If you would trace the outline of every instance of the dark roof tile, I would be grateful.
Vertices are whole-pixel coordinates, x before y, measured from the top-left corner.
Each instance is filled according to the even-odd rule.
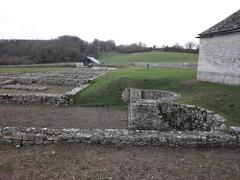
[[[222,21],[218,23],[209,29],[199,34],[200,37],[206,37],[215,35],[220,34],[225,34],[233,32],[240,31],[240,10],[239,10],[233,14]]]

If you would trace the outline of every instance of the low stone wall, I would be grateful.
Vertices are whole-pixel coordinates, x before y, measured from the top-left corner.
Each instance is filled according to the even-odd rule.
[[[0,94],[0,103],[5,103],[28,104],[51,104],[56,105],[63,104],[65,105],[73,103],[74,99],[73,96],[75,95],[88,86],[91,81],[103,74],[107,71],[107,68],[99,67],[97,68],[84,68],[66,69],[63,71],[58,72],[32,73],[11,73],[1,74],[0,79],[0,88],[20,90],[35,91],[41,91],[46,89],[48,87],[41,87],[41,85],[67,86],[73,86],[77,87],[68,92],[61,94],[39,93],[32,93],[34,92],[28,93],[28,92],[24,94],[20,93],[8,93]]]
[[[126,102],[130,103],[130,99],[132,103],[133,102],[140,99],[155,100],[168,101],[172,101],[181,98],[181,95],[178,94],[173,92],[157,90],[139,89],[128,88],[123,91],[121,98],[124,102]]]
[[[4,79],[1,79],[2,83],[1,81],[0,86],[9,85],[15,84],[16,83],[15,80],[11,80],[7,79],[8,80]]]
[[[72,99],[71,97],[64,94],[49,94],[37,93],[34,93],[30,94],[0,94],[0,103],[17,104],[45,104],[60,105],[64,105],[71,104],[73,100]]]
[[[128,128],[130,129],[167,131],[177,130],[182,131],[217,131],[225,128],[224,123],[225,119],[219,115],[205,109],[191,105],[172,103],[171,101],[178,99],[181,97],[180,95],[172,92],[155,90],[137,89],[132,89],[130,88],[125,90],[122,94],[122,100],[129,103]]]
[[[214,113],[211,111],[198,107],[191,105],[173,103],[169,102],[165,102],[153,100],[138,100],[133,102],[129,105],[130,107],[128,121],[128,127],[131,129],[154,130],[165,131],[179,130],[180,131],[217,131],[225,128],[225,124],[224,126],[225,119],[219,115]]]
[[[63,86],[78,86],[84,84],[90,83],[92,79],[92,75],[91,78],[89,77],[85,78],[87,79],[82,78],[70,77],[66,78],[54,77],[41,77],[43,76],[35,77],[10,77],[4,76],[6,77],[0,77],[0,79],[11,80],[15,82],[15,83],[24,84],[24,85],[29,84],[37,84],[46,85]]]
[[[102,68],[97,69],[83,68],[74,68],[76,69],[72,69],[58,72],[34,73],[20,73],[10,74],[12,73],[1,74],[0,79],[2,81],[12,81],[12,85],[18,83],[23,85],[26,84],[39,84],[43,85],[66,86],[78,86],[84,84],[90,83],[93,79],[102,74],[106,72],[106,69]],[[0,84],[1,85],[7,85],[5,84]]]
[[[15,84],[17,85],[8,84],[10,85],[4,85],[0,86],[0,88],[5,89],[10,89],[19,90],[34,91],[42,91],[47,89],[47,87],[38,86],[24,85]]]
[[[88,84],[87,84],[79,87],[75,88],[70,91],[63,94],[54,94],[38,93],[20,94],[10,94],[8,93],[0,94],[0,103],[17,104],[42,104],[61,105],[68,105],[74,103],[74,98],[72,97],[90,85]]]
[[[168,93],[164,93],[160,95],[156,92],[150,91],[145,94],[143,90],[139,90],[133,89],[133,91],[129,91],[129,97],[128,101],[130,101],[129,122],[129,129],[63,129],[33,128],[26,128],[8,127],[0,128],[0,144],[13,145],[17,146],[42,145],[58,143],[84,143],[103,144],[122,145],[126,144],[137,145],[153,145],[158,146],[181,147],[221,147],[240,148],[240,127],[230,127],[229,130],[225,128],[224,122],[224,118],[212,112],[196,106],[173,103],[164,98],[170,94]],[[76,88],[71,91],[58,98],[67,98],[67,100],[62,101],[58,99],[52,100],[50,101],[56,103],[71,102],[71,97],[83,89],[79,88]],[[0,95],[0,100],[12,101],[15,97],[5,96],[3,99]],[[157,100],[150,100],[147,98],[156,98]],[[24,102],[24,98],[18,101],[20,102]]]
[[[198,64],[196,63],[153,63],[137,62],[133,62],[129,64],[131,65],[145,67],[147,67],[149,64],[149,67],[157,67],[172,68],[197,68],[198,66]]]
[[[217,132],[182,132],[178,131],[170,132],[148,131],[131,130],[121,129],[122,130],[114,129],[107,129],[103,130],[97,129],[90,130],[82,129],[59,129],[37,128],[24,128],[6,127],[1,129],[0,130],[0,144],[11,144],[17,146],[40,145],[50,144],[57,143],[84,143],[103,144],[124,145],[122,144],[143,145],[168,146],[173,147],[240,147],[239,137],[235,135]]]
[[[0,67],[8,67],[6,68],[11,67],[76,67],[76,63],[78,62],[70,62],[68,63],[54,63],[38,64],[33,64],[17,65],[1,65]]]

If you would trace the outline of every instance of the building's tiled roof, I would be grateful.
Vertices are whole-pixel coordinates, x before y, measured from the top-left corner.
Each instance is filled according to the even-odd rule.
[[[240,10],[239,10],[233,14],[222,21],[215,25],[209,29],[199,34],[200,37],[205,37],[212,36],[220,34],[226,34],[234,32],[236,32],[240,31]]]

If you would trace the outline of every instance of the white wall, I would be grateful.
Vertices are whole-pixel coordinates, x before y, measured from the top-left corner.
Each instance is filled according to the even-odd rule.
[[[240,33],[232,33],[232,34],[217,36],[210,38],[200,38],[200,49],[198,66],[198,70],[197,79],[199,80],[213,82],[217,82],[225,84],[240,84]]]

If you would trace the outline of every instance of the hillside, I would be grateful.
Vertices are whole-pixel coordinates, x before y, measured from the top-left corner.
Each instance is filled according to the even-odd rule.
[[[202,82],[196,81],[196,71],[195,69],[153,68],[148,69],[144,68],[125,68],[110,72],[93,81],[92,85],[86,89],[76,97],[77,104],[92,106],[114,106],[123,107],[127,106],[120,100],[121,92],[128,87],[136,88],[155,89],[177,92],[183,96],[181,100],[182,103],[197,105],[214,111],[227,119],[229,124],[235,125],[240,123],[239,119],[240,115],[240,93],[240,86],[235,86],[223,85],[215,83]]]
[[[183,62],[196,63],[198,59],[198,54],[186,53],[166,52],[149,52],[135,53],[127,54],[115,52],[103,52],[101,53],[100,54],[100,58],[101,62],[105,64],[126,64],[132,62],[157,62],[161,63],[162,62],[169,62],[173,63],[178,62]]]

